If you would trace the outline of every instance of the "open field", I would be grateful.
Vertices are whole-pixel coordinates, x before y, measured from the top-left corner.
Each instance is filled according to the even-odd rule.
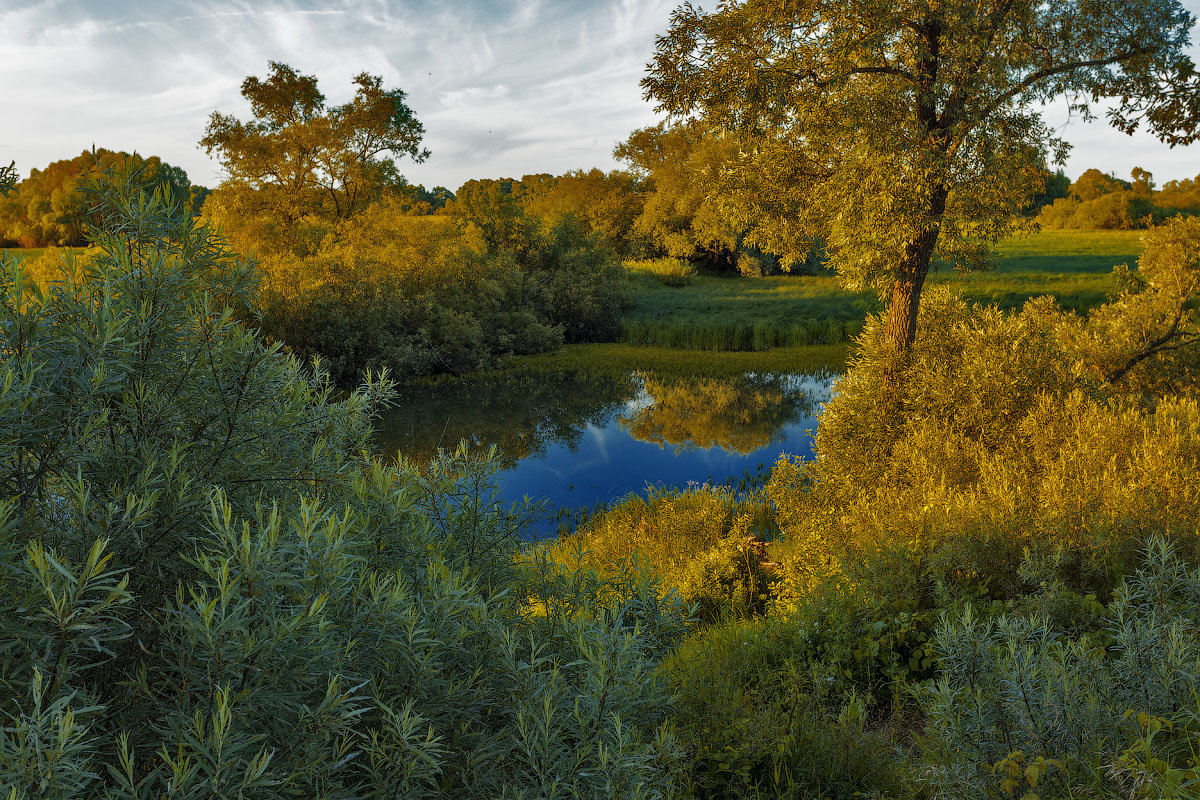
[[[1063,307],[1082,312],[1102,303],[1115,288],[1112,272],[1113,267],[1124,263],[1134,267],[1141,250],[1141,231],[1104,231],[1046,230],[1029,236],[1007,240],[998,246],[995,268],[989,271],[964,274],[946,271],[931,274],[929,284],[950,284],[968,298],[976,302],[996,305],[1005,310],[1019,308],[1028,298],[1048,294],[1054,295]]]
[[[882,309],[874,292],[846,292],[834,275],[778,276],[759,278],[692,276],[683,287],[667,286],[646,271],[629,275],[631,305],[623,325],[622,341],[626,345],[657,345],[660,361],[666,348],[699,351],[764,352],[846,342],[858,333],[866,314]],[[1053,294],[1062,306],[1082,313],[1103,302],[1114,287],[1112,267],[1122,263],[1134,264],[1140,251],[1140,232],[1051,230],[1005,241],[998,246],[995,267],[989,271],[963,274],[947,269],[930,273],[929,285],[949,285],[974,302],[997,305],[1004,310],[1018,309],[1029,297]],[[29,260],[39,259],[49,248],[8,250]],[[593,357],[586,348],[570,358]],[[605,351],[603,358],[615,357],[617,353]],[[794,360],[795,352],[783,359]]]
[[[681,288],[665,286],[648,274],[631,277],[632,306],[626,317],[623,337],[626,342],[705,350],[760,350],[772,347],[841,342],[857,333],[866,314],[882,308],[875,294],[847,292],[833,275],[755,278],[698,276]],[[996,305],[1006,310],[1018,309],[1029,297],[1053,294],[1064,307],[1083,312],[1103,302],[1115,287],[1111,268],[1120,263],[1134,264],[1140,251],[1140,231],[1046,231],[1000,243],[995,267],[990,271],[964,274],[947,269],[930,274],[929,285],[949,284],[971,301]]]

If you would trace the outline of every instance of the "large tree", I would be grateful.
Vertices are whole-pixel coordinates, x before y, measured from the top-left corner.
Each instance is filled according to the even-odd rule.
[[[1129,134],[1142,127],[1174,147],[1200,137],[1200,78],[1185,52],[1193,20],[1177,0],[748,0],[723,2],[713,13],[685,4],[673,13],[669,31],[660,37],[643,88],[660,110],[738,132],[744,147],[725,172],[752,210],[750,242],[789,258],[806,251],[811,240],[824,239],[833,264],[851,285],[875,285],[889,297],[885,337],[902,354],[913,344],[922,285],[935,258],[969,269],[985,264],[990,244],[1012,231],[1017,213],[1042,186],[1047,161],[1061,160],[1067,146],[1042,120],[1041,104],[1061,98],[1086,119],[1102,108],[1113,126]]]
[[[255,191],[266,208],[293,221],[311,212],[334,218],[352,218],[384,189],[408,185],[397,170],[395,159],[405,155],[420,163],[430,154],[420,146],[424,130],[399,89],[384,89],[381,77],[361,73],[354,80],[356,94],[345,104],[327,108],[315,76],[300,74],[287,65],[272,61],[267,79],[250,76],[242,82],[241,95],[250,103],[253,119],[245,123],[231,115],[213,112],[201,144],[210,155],[215,154],[234,185]]]

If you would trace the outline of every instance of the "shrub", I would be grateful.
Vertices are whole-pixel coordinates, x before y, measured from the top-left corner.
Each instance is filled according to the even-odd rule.
[[[626,272],[633,274],[644,274],[652,276],[661,284],[672,287],[682,287],[687,285],[696,273],[695,267],[689,262],[681,258],[663,257],[662,258],[639,260],[625,260],[624,265]]]
[[[708,798],[769,797],[773,798],[858,797],[873,791],[902,796],[902,766],[886,735],[867,730],[867,708],[859,698],[830,693],[829,673],[811,644],[812,629],[793,619],[756,620],[732,620],[698,631],[664,662],[663,669],[679,699],[676,721],[680,741],[687,751],[690,763],[686,786],[692,796]]]
[[[762,613],[774,579],[766,552],[753,527],[757,516],[752,503],[740,502],[728,489],[707,487],[691,492],[651,492],[647,499],[635,495],[594,517],[568,537],[548,545],[551,560],[562,561],[580,557],[606,574],[622,569],[627,558],[634,556],[686,602],[696,605],[699,618],[709,620]]]
[[[402,376],[477,370],[490,365],[501,355],[541,353],[567,342],[614,339],[619,332],[618,319],[624,301],[620,269],[614,257],[569,216],[545,232],[534,220],[517,223],[476,217],[416,216],[404,212],[404,200],[383,199],[348,221],[302,220],[289,226],[225,207],[241,196],[217,191],[205,210],[210,217],[232,231],[235,243],[257,256],[264,282],[257,300],[263,332],[303,358],[321,357],[339,386],[355,385],[364,370],[388,369]]]
[[[944,620],[935,639],[942,678],[919,691],[921,705],[928,717],[923,750],[924,780],[944,796],[1003,798],[1034,791],[1043,796],[1191,797],[1196,791],[1195,737],[1200,733],[1200,711],[1196,704],[1200,645],[1197,629],[1200,609],[1200,578],[1161,540],[1154,540],[1143,557],[1143,567],[1123,582],[1104,614],[1102,631],[1077,637],[1064,636],[1043,618],[1012,616],[983,620],[969,612]]]
[[[671,700],[651,667],[680,631],[678,604],[651,581],[627,591],[579,574],[601,588],[593,604],[538,618],[522,599],[536,587],[552,602],[564,588],[517,564],[521,522],[500,509],[490,462],[459,451],[421,470],[364,457],[372,412],[390,395],[387,376],[372,377],[356,391],[336,396],[327,373],[309,371],[235,322],[229,306],[247,300],[252,273],[208,227],[196,226],[176,207],[138,195],[135,181],[117,179],[117,188],[97,186],[93,211],[105,220],[80,277],[42,291],[7,257],[0,291],[0,415],[0,572],[0,795],[8,798],[287,797],[659,797],[668,794],[678,751],[666,726]]]
[[[981,585],[1000,600],[1026,593],[1017,569],[1026,548],[1045,554],[1063,547],[1072,574],[1063,576],[1075,590],[1105,597],[1152,533],[1190,541],[1200,501],[1191,477],[1200,465],[1200,410],[1190,392],[1191,358],[1185,345],[1193,325],[1188,305],[1196,284],[1185,257],[1192,222],[1181,222],[1150,237],[1143,260],[1148,288],[1131,290],[1085,318],[1061,311],[1047,298],[1031,300],[1020,313],[1006,316],[995,309],[971,307],[945,293],[931,292],[923,305],[921,328],[906,365],[897,368],[882,343],[880,320],[869,320],[857,362],[837,385],[835,398],[824,408],[814,463],[780,462],[768,490],[794,554],[783,559],[790,586],[797,593],[826,573],[844,571],[905,592],[912,574],[924,576],[911,587],[944,585],[972,592]],[[903,369],[902,389],[885,388],[892,369]]]

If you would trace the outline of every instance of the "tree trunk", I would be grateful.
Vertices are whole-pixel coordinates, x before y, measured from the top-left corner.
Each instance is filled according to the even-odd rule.
[[[906,255],[897,272],[888,305],[884,331],[885,339],[898,353],[904,354],[914,344],[922,288],[931,264],[933,251],[937,236],[937,229],[923,234],[907,248]]]
[[[930,223],[907,246],[896,274],[888,306],[885,327],[885,339],[899,355],[905,356],[914,343],[922,288],[930,268],[940,233],[940,223],[945,211],[948,192],[944,187],[939,187],[933,191],[930,208]]]
[[[884,393],[893,400],[898,400],[902,372],[907,363],[909,351],[915,341],[922,288],[930,268],[940,232],[940,222],[945,212],[947,191],[939,186],[931,199],[931,223],[909,243],[898,267],[887,309],[884,331],[884,338],[891,351],[891,362],[884,375]]]

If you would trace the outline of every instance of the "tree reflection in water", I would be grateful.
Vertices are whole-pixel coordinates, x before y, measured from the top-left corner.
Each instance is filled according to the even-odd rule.
[[[811,415],[813,408],[813,396],[804,390],[804,380],[800,376],[747,374],[730,378],[711,377],[662,379],[649,374],[642,377],[646,404],[626,412],[620,420],[622,427],[638,440],[673,447],[678,453],[694,447],[707,448],[719,447],[727,451],[746,455],[782,439],[784,427],[798,417]]]
[[[396,407],[385,412],[378,425],[375,440],[378,452],[386,455],[401,454],[417,463],[430,460],[440,448],[452,449],[462,440],[472,447],[498,446],[502,468],[510,468],[523,459],[542,455],[549,444],[564,444],[574,449],[587,425],[604,426],[639,390],[632,373],[602,374],[571,372],[550,372],[487,376],[424,386],[415,386],[404,392]]]
[[[502,468],[510,468],[524,460],[544,455],[548,446],[562,445],[574,452],[588,426],[599,428],[619,427],[636,440],[674,449],[677,454],[695,448],[719,448],[743,456],[781,440],[787,424],[815,412],[816,403],[824,399],[823,383],[801,375],[748,374],[731,377],[675,376],[633,371],[521,373],[486,376],[409,388],[396,407],[383,414],[375,439],[377,451],[386,455],[401,454],[418,462],[430,460],[439,448],[454,448],[461,440],[473,447],[499,446]]]

